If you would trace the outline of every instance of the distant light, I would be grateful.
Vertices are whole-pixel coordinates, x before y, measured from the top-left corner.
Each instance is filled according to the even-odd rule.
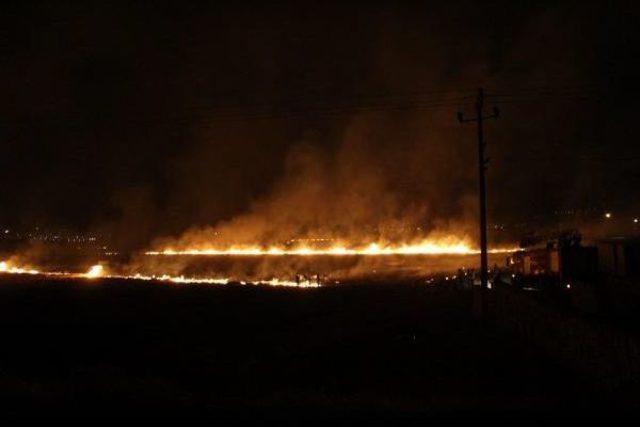
[[[571,284],[566,284],[566,288],[569,289],[571,289]]]
[[[605,218],[610,219],[612,216],[613,215],[609,212],[606,212],[605,214]]]
[[[7,234],[11,231],[9,229],[5,229],[4,232],[6,234]]]
[[[633,221],[634,223],[638,223],[639,221],[639,219],[638,218],[634,218]]]

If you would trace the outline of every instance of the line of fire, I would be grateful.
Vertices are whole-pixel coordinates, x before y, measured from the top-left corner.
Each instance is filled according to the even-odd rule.
[[[194,284],[244,284],[248,283],[303,287],[329,286],[366,280],[396,280],[429,283],[440,278],[465,289],[481,284],[477,259],[479,252],[469,241],[451,237],[408,245],[382,245],[373,243],[359,248],[345,247],[338,239],[318,237],[288,240],[278,247],[240,246],[223,249],[194,248],[150,250],[133,255],[138,261],[137,271],[126,265],[132,255],[122,253],[103,245],[98,237],[91,235],[68,235],[64,232],[32,234],[6,230],[3,235],[4,247],[15,247],[28,242],[44,242],[56,248],[50,252],[58,254],[38,265],[26,257],[9,256],[0,263],[0,274],[24,274],[93,279],[100,278],[113,278]],[[549,235],[523,238],[517,245],[490,248],[489,253],[491,259],[489,287],[504,286],[526,292],[555,294],[593,312],[606,307],[621,282],[636,280],[639,276],[640,240],[632,235],[628,237],[613,236],[584,243],[577,229]],[[264,277],[238,273],[238,265],[248,272],[271,263]],[[73,266],[80,252],[87,256],[78,264],[87,271],[78,271],[78,266]],[[171,269],[162,268],[164,263],[180,265]],[[499,233],[501,226],[495,225],[492,230]],[[611,213],[602,216],[608,221]]]

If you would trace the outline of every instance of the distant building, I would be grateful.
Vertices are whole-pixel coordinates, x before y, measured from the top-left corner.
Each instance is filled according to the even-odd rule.
[[[513,272],[526,276],[533,275],[556,275],[563,280],[582,280],[594,277],[598,271],[597,267],[598,263],[598,252],[596,247],[586,246],[576,246],[560,247],[556,242],[552,242],[543,247],[536,247],[516,252],[507,259],[507,264]]]
[[[597,246],[599,255],[599,270],[604,273],[616,276],[628,278],[640,278],[640,238],[627,238],[622,237],[616,238],[603,239],[597,242]]]
[[[532,275],[554,273],[559,273],[559,258],[557,249],[539,248],[532,248],[513,253],[507,260],[507,263],[513,272],[525,275]]]

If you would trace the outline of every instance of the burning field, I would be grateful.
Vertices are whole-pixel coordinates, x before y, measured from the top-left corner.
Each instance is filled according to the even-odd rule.
[[[82,254],[64,259],[48,250],[35,253],[28,247],[0,256],[5,261],[3,272],[61,275],[95,276],[191,283],[222,284],[232,282],[295,286],[319,286],[363,279],[419,279],[438,272],[455,272],[462,268],[476,268],[478,263],[477,202],[470,168],[450,168],[447,162],[461,155],[451,142],[458,138],[449,132],[431,131],[426,135],[419,117],[404,118],[402,141],[398,140],[398,124],[366,114],[357,114],[331,132],[314,136],[296,137],[275,153],[271,163],[260,157],[251,162],[245,160],[248,155],[265,156],[261,148],[253,151],[242,149],[242,144],[224,144],[219,147],[233,147],[233,160],[208,150],[220,140],[217,135],[202,135],[202,141],[186,154],[181,167],[188,176],[174,183],[183,200],[176,200],[162,188],[156,201],[146,189],[127,186],[127,191],[113,200],[116,205],[97,216],[100,220],[91,221],[91,230],[108,237],[103,251],[89,256]],[[495,239],[490,264],[503,264],[504,254],[515,246],[505,239]],[[242,187],[245,178],[235,176],[239,172],[253,176],[247,189]],[[272,169],[265,177],[259,174],[263,164],[272,164]],[[247,139],[265,142],[264,147],[270,146],[262,134]],[[216,177],[197,177],[201,167]],[[399,141],[406,145],[406,149],[397,150]]]
[[[386,246],[371,244],[363,248],[351,248],[343,246],[304,246],[263,248],[242,246],[223,249],[166,249],[149,251],[127,256],[112,253],[102,259],[63,259],[54,256],[40,261],[29,255],[13,256],[0,263],[0,273],[88,279],[110,278],[190,284],[224,285],[230,283],[301,287],[316,287],[365,280],[370,281],[394,279],[399,280],[414,280],[425,279],[436,273],[456,272],[461,269],[472,269],[477,267],[477,252],[464,243],[446,244],[425,241],[419,245]],[[490,261],[494,264],[502,264],[507,253],[514,249],[498,248],[490,251]]]
[[[303,287],[328,285],[357,280],[420,279],[439,272],[456,272],[462,268],[477,268],[478,254],[475,196],[470,198],[467,192],[448,192],[449,183],[424,186],[425,178],[438,170],[427,170],[410,162],[411,153],[393,163],[381,162],[372,149],[379,126],[363,118],[355,118],[331,154],[317,142],[301,142],[291,147],[282,160],[283,169],[278,177],[269,182],[260,195],[237,206],[232,197],[220,201],[217,206],[230,206],[228,214],[212,213],[200,221],[181,222],[175,231],[167,232],[161,216],[139,205],[143,199],[136,196],[122,207],[123,215],[114,222],[102,226],[103,234],[110,236],[109,248],[90,255],[82,254],[66,257],[48,249],[34,251],[28,246],[1,256],[3,273],[67,275],[84,278],[107,277],[187,283],[223,284],[233,282]],[[491,249],[491,264],[503,265],[505,254],[516,246],[500,240]],[[208,193],[200,192],[197,197],[198,209],[208,206]]]

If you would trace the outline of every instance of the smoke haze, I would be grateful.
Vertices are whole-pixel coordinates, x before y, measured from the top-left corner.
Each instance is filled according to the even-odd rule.
[[[519,223],[540,215],[546,221],[554,211],[590,207],[633,210],[635,200],[629,196],[640,183],[633,158],[639,158],[638,146],[625,143],[637,137],[627,98],[635,87],[637,40],[636,20],[621,3],[515,5],[508,1],[481,5],[471,2],[449,2],[445,4],[318,3],[268,5],[169,5],[86,2],[54,8],[46,2],[38,5],[15,5],[7,12],[5,56],[8,60],[0,72],[1,89],[12,101],[0,107],[7,126],[2,126],[3,154],[0,163],[5,188],[0,197],[0,223],[11,227],[60,226],[100,232],[121,250],[135,250],[155,245],[221,242],[267,244],[298,238],[347,238],[353,242],[398,241],[451,233],[475,239],[476,158],[474,129],[456,123],[455,112],[472,113],[475,87],[503,96],[486,101],[500,106],[503,118],[486,126],[489,155],[489,214],[491,223]],[[519,231],[508,230],[508,236],[491,235],[495,240],[518,238]]]

